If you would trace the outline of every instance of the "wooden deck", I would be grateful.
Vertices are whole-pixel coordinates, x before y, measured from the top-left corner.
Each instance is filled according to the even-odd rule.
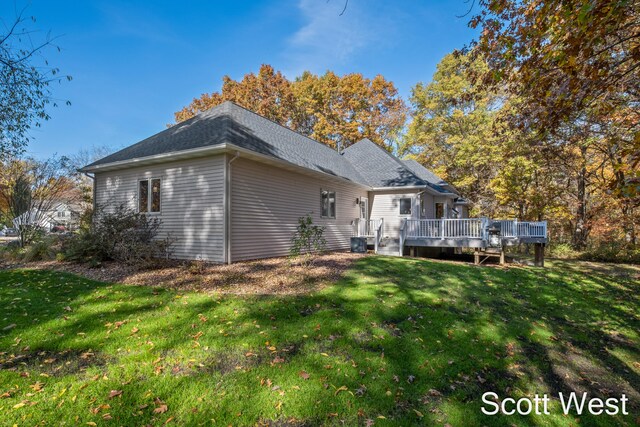
[[[382,236],[384,229],[384,220],[380,219],[360,220],[354,220],[354,236],[365,237],[376,246],[374,251],[378,252],[378,247],[382,239],[386,237],[399,240],[399,255],[403,255],[405,247],[475,248],[484,250],[488,248],[502,248],[523,243],[531,243],[539,245],[547,244],[547,221],[494,220],[486,218],[464,218],[462,219],[403,219],[397,236]]]

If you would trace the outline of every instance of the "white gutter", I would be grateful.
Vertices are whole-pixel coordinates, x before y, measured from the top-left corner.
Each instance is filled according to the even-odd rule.
[[[227,149],[227,144],[220,144],[212,147],[201,147],[188,150],[176,151],[149,156],[142,157],[86,167],[79,169],[80,172],[96,172],[112,170],[154,163],[160,163],[166,161],[170,161],[214,154],[225,152]]]
[[[458,197],[458,195],[454,193],[448,192],[444,193],[436,190],[429,186],[404,186],[400,187],[374,187],[369,191],[387,191],[418,190],[429,191],[432,195],[447,196],[454,196]]]

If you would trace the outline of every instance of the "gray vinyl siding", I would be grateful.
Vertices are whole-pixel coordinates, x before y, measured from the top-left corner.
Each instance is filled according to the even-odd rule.
[[[231,259],[235,261],[288,255],[291,244],[291,238],[295,231],[298,218],[311,212],[314,223],[326,227],[325,233],[328,249],[337,250],[349,248],[353,228],[351,222],[359,216],[359,208],[356,202],[356,198],[368,196],[365,189],[342,181],[325,179],[307,175],[242,158],[239,158],[230,165],[231,193]],[[321,190],[336,191],[336,219],[320,218]]]
[[[384,218],[384,237],[399,238],[399,230],[402,218],[419,218],[419,198],[417,192],[410,192],[405,190],[403,191],[378,191],[369,193],[370,213],[370,218],[375,219]],[[412,215],[399,215],[399,200],[402,198],[412,198]]]
[[[147,178],[161,178],[161,212],[157,215],[162,221],[162,237],[169,233],[176,239],[171,256],[178,259],[201,259],[214,262],[224,262],[224,169],[225,155],[138,167],[109,172],[97,173],[95,178],[96,204],[108,209],[123,203],[137,210],[138,190],[138,181]]]

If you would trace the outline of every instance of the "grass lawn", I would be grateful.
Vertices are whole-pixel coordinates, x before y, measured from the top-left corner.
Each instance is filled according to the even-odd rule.
[[[634,425],[640,412],[640,332],[638,268],[549,261],[546,269],[522,268],[501,269],[425,260],[369,256],[358,260],[339,282],[309,296],[231,296],[102,283],[59,272],[28,270],[0,270],[0,421],[1,425],[164,425],[424,425]],[[480,410],[482,392],[495,391],[503,397],[563,392],[582,389],[598,396],[618,396],[624,392],[630,399],[629,416],[562,415],[557,399],[551,405],[552,416],[483,416]]]

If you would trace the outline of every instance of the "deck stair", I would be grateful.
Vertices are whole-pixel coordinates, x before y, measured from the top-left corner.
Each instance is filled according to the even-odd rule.
[[[392,239],[387,237],[382,239],[378,248],[378,254],[386,255],[391,256],[399,256],[399,252],[400,248],[399,239]]]

